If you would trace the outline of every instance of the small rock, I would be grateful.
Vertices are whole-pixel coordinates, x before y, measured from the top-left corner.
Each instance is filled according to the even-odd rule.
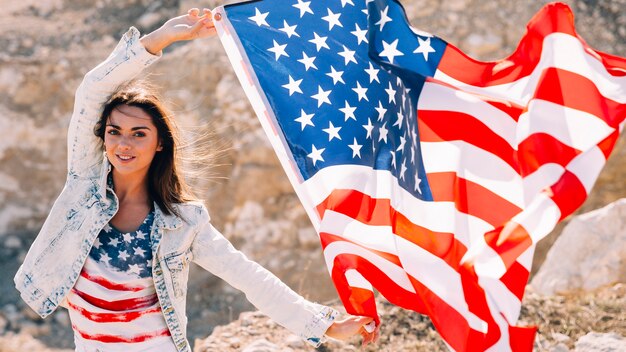
[[[303,340],[297,336],[292,334],[293,335],[289,335],[285,341],[286,345],[289,347],[296,349],[301,349],[305,347],[305,344]]]
[[[7,319],[11,327],[11,328],[16,329],[20,324],[20,320],[21,316],[19,312],[18,311],[16,306],[12,304],[8,304],[3,307],[4,316]]]
[[[549,351],[552,352],[570,352],[570,350],[566,345],[562,343],[558,343],[558,344],[552,347]]]
[[[615,352],[626,351],[626,339],[622,336],[615,333],[600,333],[592,332],[581,337],[575,344],[575,352]]]
[[[568,342],[570,339],[571,338],[567,335],[560,333],[553,332],[552,334],[552,338],[557,342],[562,343]]]
[[[581,290],[589,291],[614,282],[623,282],[626,278],[626,271],[622,270],[623,264],[626,259],[626,198],[622,198],[600,209],[574,217],[567,225],[548,253],[545,261],[533,279],[531,283],[536,292],[545,295]]]
[[[21,248],[22,244],[20,239],[17,236],[11,235],[5,239],[5,247],[9,249],[17,249]]]

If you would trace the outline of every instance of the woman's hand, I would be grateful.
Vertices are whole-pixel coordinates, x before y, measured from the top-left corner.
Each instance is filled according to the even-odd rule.
[[[187,14],[172,18],[162,25],[161,27],[141,38],[141,42],[149,53],[156,54],[169,45],[177,41],[189,40],[213,36],[216,32],[213,21],[211,11],[205,8],[200,16],[200,9],[194,8],[189,10]]]
[[[348,316],[347,318],[333,322],[326,332],[326,335],[332,338],[342,340],[346,340],[359,333],[363,338],[362,347],[366,346],[370,343],[375,343],[379,337],[379,330],[380,326],[376,326],[373,332],[368,332],[364,327],[374,321],[373,318],[360,316]]]

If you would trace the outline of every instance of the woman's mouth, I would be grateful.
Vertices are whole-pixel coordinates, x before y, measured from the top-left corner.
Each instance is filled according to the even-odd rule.
[[[123,163],[129,162],[133,160],[136,157],[134,156],[128,155],[124,155],[116,154],[117,159]]]

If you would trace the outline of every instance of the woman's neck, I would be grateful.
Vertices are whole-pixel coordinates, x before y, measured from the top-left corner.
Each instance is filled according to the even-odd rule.
[[[112,172],[113,181],[116,195],[120,203],[124,203],[128,202],[135,203],[149,203],[150,199],[148,190],[147,173],[143,175],[126,175],[120,174],[113,169]]]

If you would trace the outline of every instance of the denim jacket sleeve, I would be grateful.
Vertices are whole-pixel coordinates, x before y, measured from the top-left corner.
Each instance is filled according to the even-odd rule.
[[[203,208],[199,230],[192,245],[194,261],[201,266],[224,280],[234,287],[244,292],[247,298],[255,307],[275,321],[315,347],[319,346],[323,341],[324,334],[339,313],[333,309],[308,301],[292,290],[273,274],[255,262],[250,260],[241,252],[235,249],[229,241],[211,225],[207,211]]]
[[[104,104],[120,85],[135,78],[143,69],[158,59],[160,55],[153,55],[144,48],[140,41],[140,33],[135,27],[131,27],[125,34],[108,58],[86,74],[75,95],[74,109],[68,130],[68,176],[93,177],[98,175],[89,174],[95,167],[103,162],[102,144],[93,131],[95,125],[100,116]]]

